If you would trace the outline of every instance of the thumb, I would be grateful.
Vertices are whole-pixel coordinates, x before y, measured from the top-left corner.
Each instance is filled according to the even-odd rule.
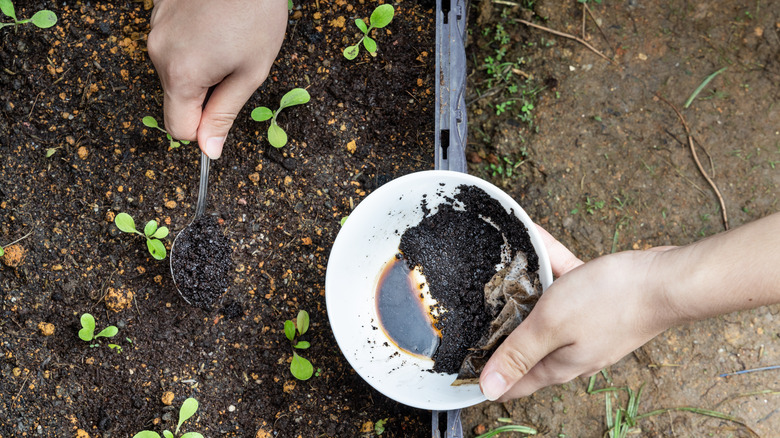
[[[548,335],[534,328],[533,313],[507,337],[493,354],[485,366],[480,376],[480,389],[488,400],[494,401],[498,399],[508,391],[522,378],[529,373],[532,368],[550,352]]]
[[[237,115],[257,87],[256,82],[236,74],[232,74],[223,79],[215,88],[204,108],[197,133],[198,142],[202,151],[212,160],[218,159],[221,155],[226,137]]]

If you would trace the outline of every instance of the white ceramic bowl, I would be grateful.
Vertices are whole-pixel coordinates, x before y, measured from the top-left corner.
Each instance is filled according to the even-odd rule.
[[[363,200],[353,211],[338,234],[330,254],[326,275],[326,302],[330,323],[337,342],[346,358],[359,375],[378,391],[399,402],[417,408],[433,410],[459,409],[482,402],[485,398],[477,385],[450,386],[457,376],[431,372],[433,361],[416,357],[401,350],[389,340],[380,326],[375,303],[375,290],[383,267],[398,251],[401,235],[405,230],[418,224],[424,216],[421,206],[424,195],[432,215],[444,200],[440,194],[450,197],[458,192],[457,187],[464,184],[477,186],[499,201],[507,210],[511,209],[527,228],[539,259],[539,276],[544,289],[550,285],[553,279],[548,255],[541,238],[531,219],[513,199],[499,188],[479,178],[458,172],[433,170],[414,173],[396,179],[380,187]]]

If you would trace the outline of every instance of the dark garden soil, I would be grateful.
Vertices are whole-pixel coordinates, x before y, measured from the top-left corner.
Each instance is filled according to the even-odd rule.
[[[324,300],[325,265],[341,220],[372,189],[393,177],[433,167],[434,32],[431,6],[409,1],[395,3],[396,17],[386,29],[374,31],[379,48],[376,59],[363,51],[355,61],[347,61],[340,52],[359,38],[353,19],[368,16],[377,3],[321,0],[295,3],[283,48],[269,78],[240,114],[220,160],[212,162],[207,214],[214,218],[230,241],[234,266],[228,291],[210,312],[189,305],[176,293],[167,261],[152,259],[142,237],[120,233],[111,221],[118,212],[127,212],[141,225],[154,218],[171,229],[166,245],[191,221],[195,209],[200,153],[195,144],[170,150],[163,135],[140,124],[146,114],[162,120],[162,89],[145,51],[151,2],[16,1],[20,18],[46,6],[58,13],[59,23],[48,31],[27,27],[0,30],[0,245],[32,233],[19,243],[26,255],[19,264],[0,268],[0,437],[128,437],[144,429],[160,431],[175,425],[177,408],[189,396],[201,402],[197,415],[182,428],[209,437],[279,437],[354,436],[374,432],[373,423],[387,418],[385,436],[428,436],[431,413],[395,404],[366,385],[344,359],[329,329]],[[264,137],[267,124],[254,123],[248,114],[255,106],[274,105],[293,87],[307,87],[312,102],[282,113],[279,118],[291,141],[282,149],[271,148]],[[298,382],[288,371],[293,349],[283,333],[284,320],[294,318],[300,309],[309,311],[312,326],[304,337],[312,347],[300,353],[314,364],[317,376]],[[94,349],[77,337],[79,316],[86,311],[94,315],[99,329],[113,323],[120,331],[111,341],[123,347],[119,354],[104,341]]]
[[[367,18],[376,3],[345,0],[295,1],[285,43],[269,78],[241,112],[221,158],[212,164],[208,211],[230,239],[234,266],[227,294],[208,312],[184,303],[172,283],[167,262],[151,258],[142,237],[120,233],[111,221],[118,212],[130,213],[139,224],[155,218],[176,233],[190,223],[195,206],[200,154],[194,144],[171,150],[160,133],[142,127],[142,116],[163,117],[160,84],[144,50],[151,0],[114,2],[17,0],[18,15],[25,18],[44,6],[56,11],[61,21],[50,30],[3,28],[0,34],[0,245],[23,238],[0,265],[0,437],[130,437],[139,430],[175,427],[176,409],[188,396],[197,398],[202,408],[183,428],[210,437],[268,437],[371,436],[376,421],[388,418],[383,436],[430,436],[430,414],[393,403],[366,385],[344,360],[330,331],[324,301],[325,265],[341,219],[372,189],[395,176],[433,167],[434,30],[430,3],[396,2],[396,17],[387,29],[376,32],[379,54],[346,62],[340,51],[357,40],[356,17]],[[780,171],[780,2],[725,0],[709,2],[640,0],[588,2],[593,19],[576,0],[522,2],[531,9],[482,0],[471,5],[468,57],[469,172],[503,186],[531,216],[585,260],[617,251],[691,242],[724,230],[718,200],[694,164],[681,123],[656,92],[680,108],[699,144],[702,162],[720,188],[732,228],[778,210]],[[780,308],[772,306],[673,328],[608,369],[596,387],[644,387],[638,413],[679,406],[715,410],[739,419],[741,423],[679,410],[641,419],[631,433],[640,436],[776,436],[780,426],[780,374],[775,370],[723,378],[721,373],[780,364]],[[534,426],[544,437],[601,437],[606,429],[604,393],[587,394],[588,379],[578,379],[508,403],[485,403],[462,411],[468,437],[511,421]],[[274,104],[292,87],[307,87],[312,102],[283,111],[279,119],[291,142],[280,151],[267,145],[265,128],[248,117],[252,107]],[[310,349],[301,352],[320,371],[310,381],[296,381],[288,371],[292,351],[282,326],[302,309],[311,313]],[[103,342],[94,349],[77,337],[79,316],[93,313],[99,328],[116,324],[121,354]],[[608,62],[580,44],[519,23],[521,18],[581,37],[584,15],[587,41],[616,62]],[[706,77],[725,67],[685,110],[682,105]],[[613,408],[627,403],[625,391],[611,394]]]

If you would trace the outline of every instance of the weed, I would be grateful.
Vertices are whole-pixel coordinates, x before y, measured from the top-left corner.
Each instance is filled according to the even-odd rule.
[[[268,129],[267,136],[269,143],[276,148],[280,148],[287,144],[287,133],[277,124],[276,120],[278,115],[283,109],[288,107],[307,103],[310,99],[310,95],[305,89],[299,88],[295,88],[286,93],[281,99],[279,108],[275,111],[265,107],[257,107],[251,113],[251,118],[256,121],[261,122],[271,119],[271,124]]]
[[[179,411],[179,417],[177,426],[174,433],[168,430],[163,430],[163,438],[174,438],[176,433],[178,434],[182,424],[196,413],[198,406],[197,400],[193,398],[187,398],[183,403]],[[144,430],[134,435],[133,438],[161,438],[159,434],[153,431]],[[187,432],[180,436],[180,438],[203,438],[202,434],[195,432]]]
[[[311,344],[307,341],[302,341],[298,338],[306,333],[309,327],[309,314],[304,310],[300,310],[295,321],[286,320],[284,324],[284,329],[285,335],[291,343],[294,349],[308,349]],[[314,371],[313,366],[310,361],[300,356],[293,349],[293,356],[290,367],[290,371],[294,377],[300,380],[307,380],[312,377]]]
[[[354,45],[344,49],[343,54],[348,60],[352,60],[356,58],[360,49],[360,43],[362,42],[365,49],[369,52],[372,57],[376,57],[377,46],[376,41],[368,35],[374,28],[383,28],[389,24],[392,20],[394,15],[394,9],[392,5],[387,4],[383,4],[374,9],[370,17],[368,26],[361,18],[355,19],[355,23],[364,36]]]
[[[158,228],[158,224],[156,220],[151,220],[145,225],[143,234],[136,229],[133,218],[128,213],[119,213],[115,218],[114,222],[121,231],[127,233],[134,233],[142,236],[146,238],[147,248],[151,255],[157,260],[161,260],[165,259],[167,252],[163,242],[160,240],[168,236],[169,232],[168,228],[164,226]]]
[[[384,433],[385,429],[385,425],[388,419],[389,418],[385,418],[383,419],[377,420],[374,426],[374,431],[377,436],[381,435]]]
[[[170,148],[177,148],[181,146],[181,144],[187,145],[191,142],[183,140],[180,141],[173,139],[173,137],[164,129],[160,127],[157,121],[154,117],[150,116],[143,117],[142,122],[147,127],[156,129],[166,134],[166,138],[169,140],[170,144],[169,143]]]
[[[492,177],[498,177],[511,178],[516,175],[516,169],[525,163],[524,157],[528,154],[524,154],[522,158],[515,161],[508,157],[502,157],[498,159],[498,164],[489,163],[487,167]]]
[[[12,0],[0,0],[0,10],[5,15],[11,18],[14,22],[6,23],[0,23],[0,29],[9,26],[17,26],[23,24],[31,23],[35,26],[42,29],[50,28],[56,24],[57,20],[57,16],[53,11],[47,10],[41,10],[35,13],[31,18],[19,20],[16,15],[15,9]]]
[[[587,213],[592,215],[596,213],[596,211],[601,210],[605,205],[605,201],[601,201],[594,198],[586,197],[585,210],[586,208]]]
[[[474,438],[489,438],[505,432],[515,432],[522,433],[528,435],[535,435],[538,433],[536,429],[531,427],[520,425],[504,425],[480,435]]]
[[[114,336],[118,333],[118,328],[112,325],[105,328],[96,334],[95,331],[96,326],[94,317],[88,313],[84,313],[80,318],[81,328],[78,333],[79,338],[86,342],[92,342],[101,337],[110,338]],[[98,344],[92,344],[91,348]]]

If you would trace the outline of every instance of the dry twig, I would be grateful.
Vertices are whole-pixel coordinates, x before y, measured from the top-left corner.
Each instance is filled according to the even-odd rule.
[[[729,225],[725,203],[723,198],[717,186],[703,167],[698,157],[694,143],[694,140],[689,127],[684,117],[675,105],[663,97],[658,93],[654,94],[662,101],[672,108],[680,120],[686,133],[689,147],[696,165],[702,175],[712,188],[720,204],[724,226],[726,230],[729,230]]]
[[[616,61],[608,57],[587,42],[580,38],[570,34],[558,31],[539,25],[530,22],[522,19],[515,19],[515,21],[526,25],[532,27],[566,38],[571,39],[578,42],[596,54],[614,64],[617,65]]]

